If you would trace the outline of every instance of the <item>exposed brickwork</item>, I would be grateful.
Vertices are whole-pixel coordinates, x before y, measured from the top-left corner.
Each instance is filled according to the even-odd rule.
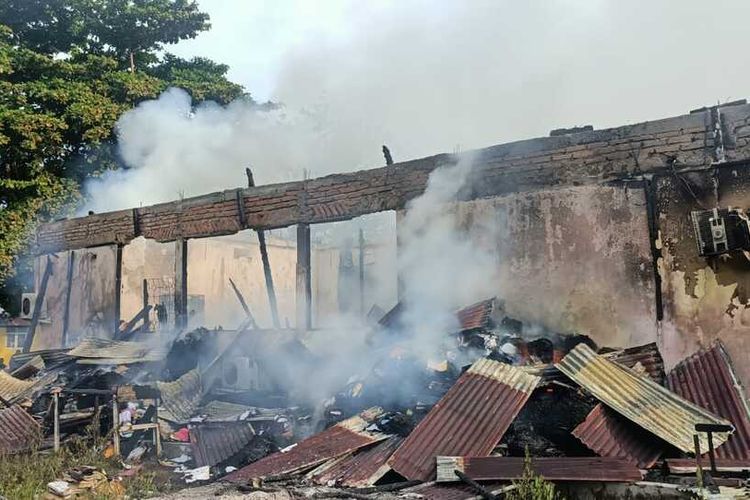
[[[688,170],[709,166],[716,160],[715,123],[710,109],[682,116],[605,130],[534,139],[501,145],[459,155],[439,155],[360,172],[333,175],[312,180],[243,189],[246,227],[254,228],[276,228],[303,222],[314,223],[337,221],[384,210],[398,210],[424,191],[430,172],[436,168],[470,157],[475,164],[471,188],[461,194],[462,199],[473,199],[558,185],[576,185],[607,182],[671,169]],[[160,241],[231,234],[243,229],[242,216],[237,203],[236,189],[165,204],[47,224],[39,230],[37,242],[40,253],[118,242],[124,243],[140,235]],[[722,143],[728,160],[750,159],[750,104],[721,108]]]

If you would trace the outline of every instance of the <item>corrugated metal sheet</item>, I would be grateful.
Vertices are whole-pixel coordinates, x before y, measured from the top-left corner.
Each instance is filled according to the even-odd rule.
[[[19,406],[10,406],[12,407],[0,410],[0,454],[11,454],[25,451],[39,444],[42,438],[40,425],[24,409]]]
[[[471,486],[464,484],[458,484],[429,482],[404,490],[402,492],[420,495],[421,498],[432,500],[482,500],[482,497],[477,495],[477,493]],[[484,483],[481,485],[494,494],[498,494],[508,487],[508,483]]]
[[[430,480],[435,476],[435,456],[440,455],[487,455],[495,447],[539,383],[540,378],[515,367],[487,359],[477,360],[458,380],[417,426],[388,462],[392,468],[400,474],[410,480]]]
[[[214,400],[205,405],[197,410],[195,414],[203,416],[205,422],[231,422],[241,420],[244,415],[251,413],[255,409],[252,407],[233,403]]]
[[[333,426],[300,442],[290,450],[284,453],[278,452],[268,456],[228,475],[226,479],[233,482],[244,482],[248,479],[290,473],[300,471],[314,467],[334,458],[347,454],[387,438],[383,433],[364,431],[374,419],[383,412],[379,409],[371,409],[357,416],[352,417]]]
[[[675,394],[645,377],[640,377],[633,372],[597,354],[584,344],[578,344],[557,366],[560,370],[594,395],[599,400],[620,414],[685,452],[690,452],[693,448],[694,427],[696,423],[730,424],[729,422],[712,414]],[[718,446],[727,440],[728,435],[724,433],[717,433],[714,438],[714,445]],[[702,438],[702,448],[708,450],[706,440]]]
[[[750,459],[750,421],[747,404],[743,390],[733,370],[730,358],[723,345],[719,341],[707,349],[702,350],[687,358],[672,369],[667,378],[668,387],[677,394],[707,410],[729,420],[735,426],[735,431],[724,444],[716,449],[716,456],[721,458]]]
[[[316,483],[324,485],[332,484],[349,487],[366,487],[372,485],[390,470],[387,461],[404,439],[395,435],[386,440],[339,460],[319,473],[313,474],[312,478]]]
[[[600,456],[626,458],[633,464],[641,468],[648,468],[652,467],[664,451],[666,444],[659,438],[641,428],[602,404],[598,404],[589,414],[584,421],[573,430],[572,434],[580,440],[590,449]]]
[[[640,346],[632,347],[606,354],[603,356],[609,359],[627,367],[632,368],[638,364],[642,365],[646,372],[654,381],[660,385],[664,385],[665,378],[664,363],[656,342]]]
[[[496,299],[492,298],[471,305],[457,311],[456,315],[459,321],[462,330],[489,328],[491,316],[495,306]]]
[[[7,401],[13,400],[27,391],[33,388],[36,383],[32,380],[19,380],[6,372],[0,370],[0,396]]]
[[[743,460],[723,458],[716,458],[716,466],[718,471],[735,472],[741,472],[746,471],[750,472],[750,460]],[[679,474],[694,474],[697,468],[695,458],[689,459],[668,459],[666,462],[670,473]],[[710,463],[708,459],[704,457],[701,461],[701,467],[705,470],[710,470]]]
[[[154,362],[163,360],[168,353],[169,349],[158,341],[144,342],[133,342],[94,338],[86,338],[77,346],[69,351],[68,355],[77,358],[78,364],[129,364],[143,362]]]
[[[636,466],[625,459],[605,457],[543,457],[531,459],[531,466],[535,473],[551,481],[630,482],[642,480],[642,475]],[[472,479],[479,481],[489,481],[512,480],[523,476],[525,457],[444,457],[437,457],[437,482],[454,482],[460,480],[454,471],[459,470]]]
[[[256,434],[249,423],[223,423],[219,425],[213,424],[203,424],[190,427],[190,440],[193,446],[193,457],[198,467],[207,465],[211,466],[221,463],[243,450]]]
[[[193,369],[182,376],[178,379],[172,382],[157,382],[157,387],[161,394],[161,403],[158,409],[158,416],[163,419],[178,423],[182,423],[187,422],[194,413],[200,404],[203,394],[201,379],[198,369]]]

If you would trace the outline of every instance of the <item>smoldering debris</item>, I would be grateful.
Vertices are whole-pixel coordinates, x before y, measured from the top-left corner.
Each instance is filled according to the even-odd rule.
[[[518,464],[510,459],[528,454],[542,466],[565,472],[566,481],[596,481],[596,466],[607,470],[607,481],[632,482],[640,467],[639,477],[685,483],[667,464],[686,459],[690,453],[671,444],[680,433],[695,434],[694,423],[729,424],[735,433],[715,432],[712,439],[718,456],[741,464],[728,471],[721,469],[709,477],[746,477],[750,464],[750,418],[735,387],[700,386],[701,394],[687,394],[693,403],[661,385],[682,391],[679,381],[686,369],[731,373],[731,361],[719,343],[697,363],[688,359],[667,376],[655,344],[625,349],[602,348],[587,358],[606,367],[616,378],[600,382],[618,388],[619,377],[639,379],[638,410],[673,428],[650,427],[628,416],[636,403],[626,399],[613,405],[578,375],[567,375],[571,361],[592,350],[593,342],[585,336],[544,331],[506,313],[501,301],[491,298],[455,311],[452,325],[430,349],[430,360],[415,349],[399,318],[408,313],[409,304],[399,304],[366,332],[373,362],[341,382],[338,388],[318,400],[302,397],[291,379],[303,370],[314,379],[316,363],[335,362],[309,350],[304,337],[290,330],[195,330],[173,340],[164,355],[138,361],[128,358],[137,346],[106,344],[97,355],[94,344],[50,356],[30,353],[21,357],[45,359],[36,373],[22,380],[3,372],[0,392],[8,408],[0,411],[0,430],[11,432],[23,422],[27,432],[13,442],[0,440],[3,453],[62,447],[69,439],[110,439],[102,453],[121,461],[124,472],[148,465],[173,471],[174,479],[192,485],[222,480],[243,490],[300,490],[321,487],[367,499],[392,486],[391,496],[408,495],[416,483],[438,480],[431,490],[458,495],[462,477],[497,489],[514,474]],[[700,407],[720,392],[732,393],[736,408],[713,414],[713,407]],[[662,409],[670,404],[699,420],[672,421]],[[494,460],[480,473],[471,466],[480,457],[506,457],[511,461]],[[464,463],[462,475],[448,475],[439,464]],[[580,466],[587,457],[597,464],[593,469]],[[702,454],[709,450],[705,437],[700,439]],[[608,468],[606,460],[618,460],[616,468]],[[719,377],[717,385],[732,379]]]

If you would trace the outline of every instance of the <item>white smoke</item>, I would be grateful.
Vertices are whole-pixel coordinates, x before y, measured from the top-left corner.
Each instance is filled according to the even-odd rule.
[[[497,256],[493,249],[480,246],[471,238],[466,230],[458,227],[458,221],[452,206],[469,179],[473,163],[470,155],[464,155],[457,165],[437,169],[431,174],[424,194],[411,202],[404,217],[398,226],[400,242],[398,261],[400,276],[403,281],[403,300],[406,306],[403,321],[406,332],[414,348],[425,358],[439,354],[440,343],[447,338],[447,334],[460,330],[455,311],[459,308],[495,295],[500,285],[494,278],[498,269]],[[492,234],[488,238],[491,242],[496,237],[495,228],[486,227],[482,230]]]

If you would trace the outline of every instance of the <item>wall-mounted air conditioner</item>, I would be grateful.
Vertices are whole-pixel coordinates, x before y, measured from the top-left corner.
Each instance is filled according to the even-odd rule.
[[[267,384],[255,359],[244,356],[237,356],[225,359],[222,364],[222,372],[221,385],[226,388],[230,389],[243,391],[254,390],[263,390],[267,389]]]
[[[37,299],[37,293],[23,293],[21,297],[21,306],[20,317],[26,319],[30,319],[33,317]],[[40,319],[46,318],[46,301],[42,301],[40,312]]]

